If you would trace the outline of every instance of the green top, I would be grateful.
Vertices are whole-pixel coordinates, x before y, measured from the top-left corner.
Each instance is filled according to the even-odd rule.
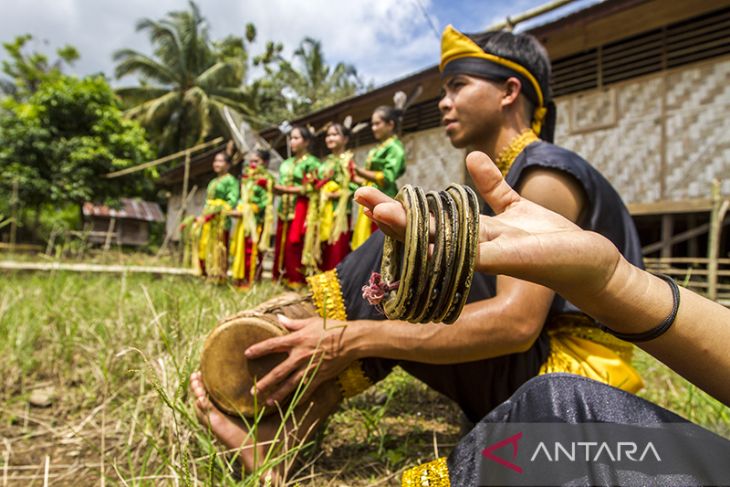
[[[379,189],[388,196],[395,197],[398,191],[396,180],[404,174],[406,168],[405,151],[403,144],[396,136],[392,136],[369,151],[365,167],[365,169],[382,173],[382,178],[376,183]]]
[[[220,199],[225,201],[233,208],[234,208],[239,198],[239,187],[236,178],[227,173],[225,175],[217,177],[208,183],[206,196],[207,200],[211,200]]]
[[[351,151],[346,151],[338,156],[330,154],[322,161],[318,171],[318,178],[321,180],[331,179],[339,185],[341,189],[348,189],[351,194],[355,192],[359,186],[355,183],[351,181],[350,165],[353,160],[353,155]],[[352,203],[351,197],[348,201],[348,212],[351,207]],[[338,201],[334,200],[335,208],[337,208]]]
[[[231,210],[235,208],[240,196],[240,191],[239,184],[235,177],[227,173],[223,176],[219,176],[212,180],[208,185],[206,195],[207,200],[204,210],[204,214],[208,214],[213,212],[220,211],[221,208],[217,208],[211,207],[210,203],[214,200],[223,200],[229,205]],[[230,221],[226,217],[225,228],[230,228]]]
[[[309,154],[297,158],[291,157],[282,162],[279,168],[279,175],[277,183],[282,186],[295,187],[303,186],[305,184],[310,184],[318,172],[320,161],[314,156]],[[294,218],[294,206],[297,195],[283,194],[278,207],[278,214],[281,219],[290,220]]]
[[[256,223],[262,223],[265,213],[266,208],[270,203],[268,186],[273,182],[273,176],[266,169],[258,168],[256,170],[250,171],[248,175],[242,178],[241,185],[241,195],[247,194],[248,203],[256,205],[255,214]]]

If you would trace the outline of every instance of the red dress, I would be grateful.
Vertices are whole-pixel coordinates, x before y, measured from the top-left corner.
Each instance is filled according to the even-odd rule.
[[[300,285],[306,282],[301,261],[304,247],[305,225],[308,207],[308,197],[304,195],[283,195],[277,225],[275,248],[275,257],[273,275],[274,279],[283,279],[286,284]],[[319,164],[319,159],[309,154],[295,158],[290,158],[283,162],[280,167],[279,184],[287,187],[306,188],[313,179]],[[287,216],[292,218],[286,221]]]

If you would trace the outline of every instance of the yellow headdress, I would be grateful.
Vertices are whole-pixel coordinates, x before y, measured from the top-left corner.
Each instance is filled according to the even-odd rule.
[[[496,77],[500,78],[514,76],[521,80],[523,84],[523,92],[535,105],[532,123],[532,130],[539,135],[547,113],[546,103],[543,91],[537,79],[528,69],[516,62],[497,55],[485,52],[480,46],[467,36],[455,29],[452,25],[448,25],[443,32],[442,36],[440,70],[444,74],[452,74],[461,73],[487,77]]]

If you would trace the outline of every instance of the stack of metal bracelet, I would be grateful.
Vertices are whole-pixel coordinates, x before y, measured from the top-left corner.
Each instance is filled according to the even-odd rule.
[[[406,213],[406,229],[404,242],[386,236],[384,244],[381,266],[382,279],[389,291],[382,302],[383,309],[388,319],[398,319],[416,323],[440,322],[449,324],[454,322],[460,314],[466,301],[472,283],[478,243],[479,219],[479,204],[476,194],[469,187],[452,184],[444,191],[434,191],[424,192],[421,188],[405,185],[395,198],[404,206]],[[434,222],[433,231],[431,235],[431,216]]]

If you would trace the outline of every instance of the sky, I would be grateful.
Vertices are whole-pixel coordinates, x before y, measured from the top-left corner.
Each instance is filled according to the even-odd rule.
[[[267,40],[282,42],[290,53],[306,35],[321,40],[327,62],[333,64],[341,61],[354,65],[363,80],[379,85],[436,64],[439,52],[439,33],[448,23],[465,32],[482,31],[492,24],[546,2],[546,0],[513,0],[509,2],[485,0],[196,0],[208,22],[212,39],[220,39],[230,34],[243,35],[246,23],[253,22],[257,29],[257,38],[252,50],[253,55],[260,53]],[[133,78],[113,79],[113,51],[122,48],[132,48],[148,54],[151,50],[147,35],[135,31],[135,23],[142,18],[160,19],[169,11],[188,8],[185,0],[0,0],[0,42],[10,41],[17,35],[29,33],[34,36],[32,49],[48,53],[65,44],[75,45],[82,56],[69,71],[80,76],[102,72],[117,86],[135,83]],[[594,0],[578,0],[578,4],[560,10],[561,15],[580,6]],[[5,58],[3,50],[0,60]]]

